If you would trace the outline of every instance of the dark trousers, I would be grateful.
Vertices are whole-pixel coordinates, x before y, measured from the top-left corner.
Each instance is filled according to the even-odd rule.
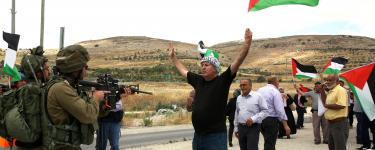
[[[373,139],[375,135],[375,132],[374,123],[369,120],[365,113],[362,112],[361,115],[361,137],[363,146],[367,148],[371,148],[371,145],[369,133],[368,129],[370,128],[372,135],[373,133]],[[375,140],[373,140],[374,144],[375,147]]]
[[[119,150],[119,146],[120,130],[120,122],[98,122],[99,124],[99,130],[97,131],[96,146],[96,150],[106,150],[107,142],[108,139],[111,146],[111,150]]]
[[[298,116],[297,117],[297,122],[296,126],[297,128],[301,128],[305,126],[303,126],[304,120],[304,114],[306,110],[304,109],[306,108],[298,108],[296,109],[297,113]]]
[[[258,150],[259,137],[260,129],[260,125],[258,124],[253,124],[252,126],[242,125],[240,124],[238,127],[239,141],[240,149],[243,150]]]
[[[328,121],[328,134],[329,138],[328,143],[329,150],[346,150],[346,146],[349,133],[349,131],[348,122],[346,118],[342,120],[335,122]]]
[[[267,117],[262,121],[261,128],[261,132],[264,138],[264,150],[275,150],[275,148],[278,132],[278,119],[275,117]]]
[[[349,112],[348,113],[349,124],[352,128],[353,124],[353,118],[354,114],[353,110],[354,104],[350,104],[349,108],[348,109]]]
[[[359,144],[363,144],[362,139],[362,113],[360,112],[356,112],[354,113],[355,115],[357,120],[356,135],[356,143]]]
[[[231,143],[232,143],[232,139],[234,130],[234,124],[233,120],[229,120],[230,126],[229,124],[228,137],[228,142]]]

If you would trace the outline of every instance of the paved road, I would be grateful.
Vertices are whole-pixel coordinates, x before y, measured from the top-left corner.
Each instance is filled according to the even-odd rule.
[[[120,139],[120,149],[124,149],[133,148],[151,145],[162,144],[174,143],[176,142],[189,141],[192,139],[194,131],[191,127],[186,129],[182,129],[166,131],[149,132],[145,133],[125,134]],[[88,146],[83,146],[81,147],[85,150],[90,150],[95,149],[95,144],[92,144]],[[109,149],[109,144],[108,147]]]
[[[314,144],[313,139],[312,123],[305,123],[305,128],[298,130],[296,135],[292,135],[290,139],[279,139],[277,140],[276,149],[279,150],[328,150],[328,145],[326,144],[320,144],[318,145]],[[134,148],[126,148],[126,150],[192,150],[191,145],[192,141],[191,140],[189,141],[185,141],[167,144],[152,145]],[[354,128],[350,130],[347,146],[347,150],[354,150],[358,147],[361,147],[355,143],[355,132],[356,128],[354,126]],[[229,147],[228,150],[238,150],[240,149],[238,143],[238,142],[234,137],[234,142],[233,140],[234,147]],[[259,141],[259,150],[263,149],[263,138],[261,134]]]

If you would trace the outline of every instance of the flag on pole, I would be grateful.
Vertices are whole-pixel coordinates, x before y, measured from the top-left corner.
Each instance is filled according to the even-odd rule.
[[[292,57],[292,72],[293,76],[294,76],[299,79],[306,78],[316,78],[317,74],[316,68],[313,66],[307,65],[303,65],[299,63],[294,59]]]
[[[375,106],[374,102],[375,98],[375,71],[374,69],[375,63],[370,63],[372,64],[367,65],[347,71],[341,74],[340,76],[344,78],[348,83],[349,86],[355,97],[359,102],[363,110],[369,119],[371,121],[375,119]]]
[[[264,9],[272,6],[283,5],[296,4],[310,6],[317,6],[319,2],[319,0],[250,0],[249,4],[248,11],[256,11]]]
[[[325,66],[323,69],[322,73],[325,74],[334,74],[338,75],[340,72],[348,62],[348,59],[346,59],[342,57],[333,57]]]
[[[12,81],[19,81],[21,78],[21,76],[15,65],[17,52],[20,35],[16,34],[12,34],[4,32],[3,33],[3,40],[7,42],[8,43],[8,47],[5,54],[3,72],[8,75],[12,78]]]

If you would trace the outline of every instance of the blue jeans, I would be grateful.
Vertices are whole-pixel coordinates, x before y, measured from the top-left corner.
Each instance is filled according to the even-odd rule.
[[[225,130],[224,132],[212,133],[204,134],[200,134],[194,133],[194,136],[192,144],[193,150],[227,150],[227,133]]]
[[[98,122],[99,126],[99,130],[97,132],[96,146],[96,150],[106,150],[107,142],[108,139],[111,146],[111,150],[119,150],[119,146],[120,130],[120,122]]]

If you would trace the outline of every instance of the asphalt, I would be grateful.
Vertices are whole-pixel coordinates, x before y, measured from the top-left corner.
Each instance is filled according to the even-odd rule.
[[[277,140],[276,149],[279,150],[300,150],[298,149],[305,150],[328,150],[328,144],[314,144],[313,136],[313,132],[311,120],[311,113],[305,113],[305,124],[303,129],[299,129],[295,135],[291,135],[291,139],[285,139],[287,138]],[[192,140],[188,140],[186,141],[178,141],[173,143],[163,144],[157,144],[132,148],[124,148],[130,150],[188,150],[192,149],[191,146]],[[142,130],[134,128],[132,129],[124,129],[126,135],[127,131],[133,133],[131,134],[138,133],[149,132],[169,130],[173,130],[177,128],[178,130],[186,128],[191,128],[191,125],[181,125],[177,126],[153,127]],[[353,128],[349,130],[349,136],[347,144],[347,150],[354,150],[361,145],[356,144],[355,135],[356,137],[356,120]],[[233,147],[227,148],[230,150],[240,150],[238,142],[234,136]],[[260,136],[259,145],[259,149],[263,149],[264,140],[262,136]],[[296,118],[296,113],[295,116]]]
[[[276,149],[279,150],[328,150],[328,145],[326,144],[314,144],[313,137],[312,124],[310,123],[306,123],[304,128],[297,131],[297,134],[291,136],[291,139],[285,139],[287,138],[277,140]],[[186,141],[178,142],[166,144],[159,144],[140,147],[127,149],[128,150],[188,150],[192,149],[191,146],[191,140]],[[355,127],[349,130],[349,136],[347,144],[347,149],[350,150],[354,150],[358,147],[361,147],[355,143]],[[233,142],[234,146],[227,149],[231,150],[238,150],[240,149],[238,143],[238,142],[235,137]],[[263,149],[263,145],[264,143],[263,138],[264,137],[260,136],[259,145],[259,149]]]

